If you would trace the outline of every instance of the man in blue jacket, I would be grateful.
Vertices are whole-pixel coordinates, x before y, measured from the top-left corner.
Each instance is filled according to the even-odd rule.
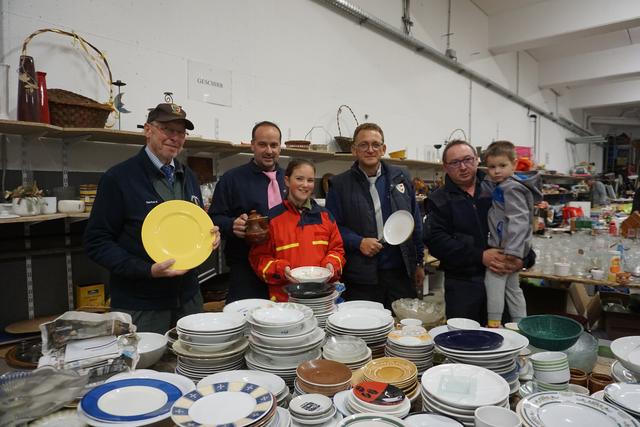
[[[147,214],[157,205],[167,200],[187,200],[203,207],[200,188],[195,175],[189,168],[175,159],[182,150],[186,139],[186,129],[193,130],[193,124],[186,117],[186,113],[178,104],[164,103],[150,111],[144,127],[146,146],[135,156],[111,168],[102,176],[84,236],[85,250],[90,258],[110,271],[110,293],[112,310],[129,313],[138,331],[164,333],[173,326],[180,317],[202,311],[203,301],[195,270],[175,270],[170,267],[175,263],[174,258],[155,264],[146,253],[141,238],[142,224]],[[218,227],[214,227],[214,250],[218,247],[220,241]]]
[[[389,310],[394,300],[407,297],[412,298],[417,296],[416,288],[422,287],[424,277],[423,262],[423,249],[420,212],[415,199],[415,193],[409,173],[405,170],[386,163],[381,160],[386,150],[383,131],[376,123],[363,123],[355,129],[352,153],[357,159],[349,170],[331,178],[326,208],[334,215],[343,239],[346,255],[346,263],[342,277],[346,286],[343,296],[346,300],[368,300],[383,303]],[[414,215],[415,226],[412,238],[397,246],[380,243],[384,223],[391,214],[399,210],[406,210]]]
[[[488,247],[487,243],[488,229],[487,215],[492,202],[491,195],[483,195],[480,188],[485,173],[478,170],[479,160],[474,147],[465,141],[455,140],[448,143],[443,153],[442,160],[446,174],[445,185],[429,195],[426,202],[426,218],[424,230],[424,241],[431,254],[440,261],[440,267],[445,273],[446,318],[461,317],[473,319],[486,326],[487,320],[486,294],[484,282],[485,267],[500,275],[516,272],[523,267],[523,260],[508,261],[502,250]],[[524,260],[525,267],[530,267],[535,262],[535,253],[531,250]]]
[[[256,276],[248,261],[250,245],[245,242],[246,220],[251,209],[266,217],[270,208],[281,203],[285,196],[284,171],[278,164],[281,147],[281,131],[275,123],[263,121],[256,124],[252,130],[251,150],[254,156],[249,162],[225,172],[216,186],[209,212],[215,224],[219,225],[225,240],[225,258],[230,271],[230,284],[226,300],[227,304],[237,300],[251,298],[269,298],[268,286]]]

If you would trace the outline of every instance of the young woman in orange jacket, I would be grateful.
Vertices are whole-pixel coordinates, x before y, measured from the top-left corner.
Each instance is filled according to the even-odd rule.
[[[288,300],[288,295],[281,289],[285,284],[297,282],[290,274],[292,268],[304,266],[322,266],[332,271],[333,275],[328,281],[332,282],[340,279],[345,261],[343,243],[336,223],[330,212],[316,203],[312,198],[315,182],[315,166],[311,162],[301,159],[293,159],[287,167],[284,180],[287,188],[287,198],[279,205],[272,208],[269,212],[269,240],[252,247],[249,254],[249,262],[259,278],[268,284],[271,298],[279,302]]]

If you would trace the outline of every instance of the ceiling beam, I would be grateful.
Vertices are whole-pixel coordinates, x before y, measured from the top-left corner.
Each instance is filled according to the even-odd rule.
[[[625,81],[612,82],[599,85],[587,86],[572,88],[566,96],[566,106],[570,109],[577,109],[603,107],[624,104],[638,103],[638,95],[640,92],[640,80],[629,80]]]
[[[525,7],[507,11],[489,17],[489,48],[493,55],[509,52],[540,47],[566,40],[633,27],[640,25],[640,1],[634,0],[617,0],[613,1],[597,0],[565,0],[555,1],[549,0],[539,3],[535,3]]]
[[[595,83],[610,79],[617,79],[636,76],[640,75],[640,45],[631,45],[617,48],[588,53],[540,62],[539,67],[539,85],[543,88],[555,88],[569,86],[576,86]]]

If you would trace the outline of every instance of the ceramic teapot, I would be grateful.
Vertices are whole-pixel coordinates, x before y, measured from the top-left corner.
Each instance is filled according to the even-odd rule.
[[[245,239],[248,243],[252,244],[256,244],[261,243],[265,241],[269,238],[269,232],[268,217],[260,215],[256,210],[251,210],[248,216],[246,223],[247,229],[246,227]]]

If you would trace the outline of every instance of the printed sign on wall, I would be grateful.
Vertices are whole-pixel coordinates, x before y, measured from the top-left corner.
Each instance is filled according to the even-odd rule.
[[[219,105],[232,106],[231,89],[232,75],[231,71],[216,68],[208,64],[192,61],[188,61],[188,97],[191,99]]]

